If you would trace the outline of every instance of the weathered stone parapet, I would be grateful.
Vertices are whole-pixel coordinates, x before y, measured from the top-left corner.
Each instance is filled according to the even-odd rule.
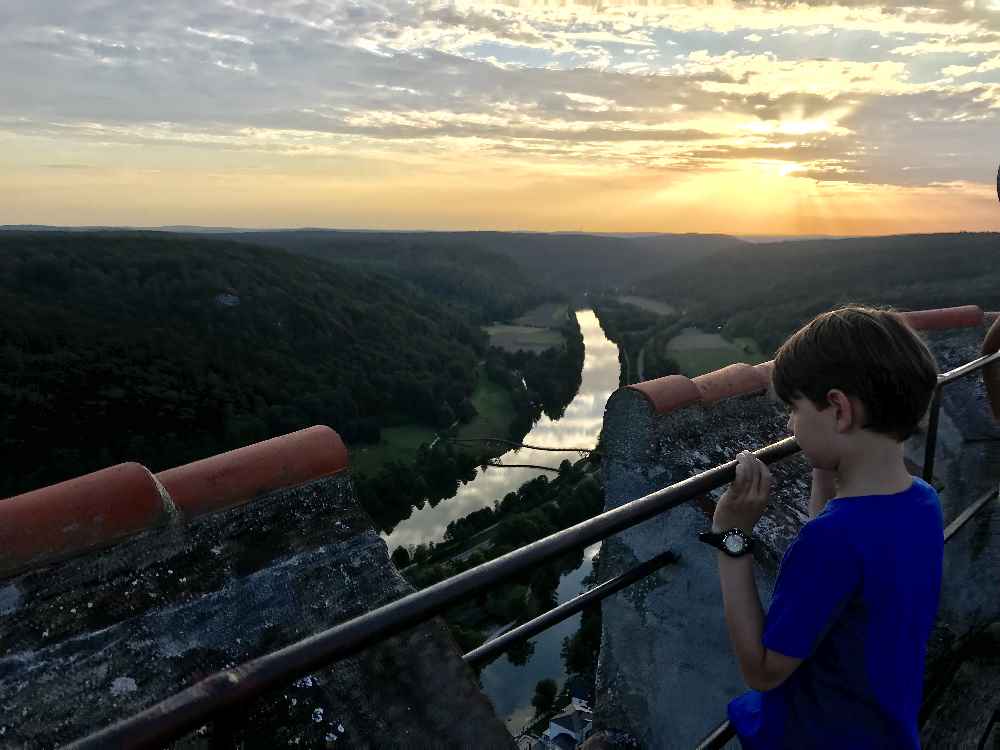
[[[606,541],[601,556],[601,578],[615,575],[669,547],[681,558],[647,586],[641,597],[629,590],[603,603],[603,624],[596,703],[597,726],[629,731],[649,748],[690,748],[725,717],[725,704],[744,688],[726,633],[716,557],[712,550],[697,540],[697,533],[710,525],[713,503],[706,497],[678,507]],[[631,389],[622,389],[609,400],[604,426],[606,506],[608,510],[732,459],[739,450],[753,449],[784,437],[785,418],[764,393],[728,399],[708,407],[698,404],[661,416],[654,415],[647,402]],[[803,458],[795,457],[773,467],[774,479],[770,511],[756,531],[769,540],[756,557],[755,572],[763,600],[769,601],[778,562],[807,513],[808,487],[801,478],[806,474]]]
[[[272,493],[241,506],[195,519],[192,523],[149,530],[107,551],[95,552],[12,578],[0,592],[0,728],[4,742],[14,747],[48,748],[63,744],[141,710],[213,672],[250,660],[382,605],[413,591],[389,562],[387,548],[353,498],[349,476],[340,474]],[[272,693],[249,711],[248,747],[302,746],[323,748],[328,741],[351,747],[438,746],[510,747],[511,741],[444,626],[436,620]]]
[[[0,586],[0,746],[32,749],[58,747],[145,709],[213,673],[269,653],[413,592],[388,559],[386,545],[354,498],[343,443],[329,427],[315,427],[161,473],[163,483],[138,464],[127,464],[0,502],[0,520],[18,520],[33,536],[19,541],[16,527],[7,530],[15,555]],[[240,714],[239,737],[244,747],[409,746],[512,747],[512,742],[443,623],[436,619],[265,696]],[[178,747],[201,747],[205,739],[196,734],[178,742]],[[58,543],[69,528],[76,546]]]
[[[640,595],[622,593],[602,603],[603,627],[597,689],[595,727],[628,731],[649,748],[689,748],[725,718],[727,702],[746,690],[727,636],[715,553],[695,537],[710,524],[714,503],[702,497],[607,540],[602,554],[601,577],[611,577],[669,547],[681,556]],[[604,474],[608,510],[730,460],[742,449],[752,450],[787,437],[786,416],[766,393],[773,363],[733,366],[691,380],[677,375],[620,389],[608,401],[603,428]],[[995,584],[1000,552],[1000,512],[984,510],[946,548],[941,612],[928,657],[928,685],[938,673],[935,667],[965,637],[1000,618],[1000,603]],[[1000,430],[991,417],[981,374],[948,385],[944,394],[935,469],[947,523],[1000,477]],[[807,518],[811,471],[803,456],[797,455],[770,467],[774,476],[769,508],[754,532],[762,541],[756,548],[754,569],[763,605],[767,609],[781,558]],[[998,316],[968,307],[905,314],[932,348],[942,372],[977,358],[987,330]],[[912,473],[920,473],[924,459],[922,431],[906,442],[905,453]]]
[[[153,475],[138,463],[125,463],[0,501],[0,580],[39,565],[44,565],[92,550],[108,547],[130,536],[170,523],[183,523],[192,518],[245,503],[275,490],[291,487],[348,469],[348,450],[337,433],[327,426],[317,425]]]

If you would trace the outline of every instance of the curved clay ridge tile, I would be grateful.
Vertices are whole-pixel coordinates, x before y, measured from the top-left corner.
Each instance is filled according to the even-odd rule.
[[[967,305],[958,307],[904,312],[901,313],[910,325],[916,330],[935,330],[978,326],[983,323],[984,313],[978,305]]]
[[[743,363],[736,363],[721,369],[695,377],[693,381],[700,391],[703,403],[709,405],[734,396],[747,394],[767,389],[769,382],[761,371],[750,365]]]
[[[185,516],[192,517],[228,508],[248,501],[261,494],[297,485],[342,471],[348,467],[348,455],[346,447],[338,434],[327,426],[319,425],[167,470],[157,475],[178,508]]]
[[[983,376],[994,419],[1000,420],[1000,363],[994,362],[983,368]],[[984,356],[1000,351],[1000,316],[993,323],[984,340],[981,351]]]
[[[773,374],[774,365],[774,361],[773,359],[766,362],[758,364],[753,366],[767,381],[769,383]]]
[[[693,381],[685,376],[675,374],[627,386],[645,396],[657,413],[664,414],[701,401],[700,391]]]
[[[643,394],[658,414],[665,414],[697,402],[709,405],[730,397],[768,390],[773,373],[774,359],[752,366],[741,362],[697,377],[692,380],[680,375],[672,375],[626,386]],[[918,330],[935,330],[978,326],[984,322],[984,313],[978,305],[968,305],[949,308],[902,312],[910,326]],[[991,396],[997,418],[1000,419],[1000,366],[996,366],[996,397]],[[993,326],[986,340],[1000,347],[1000,322]]]
[[[151,473],[138,463],[124,463],[89,474],[0,501],[0,576],[6,576],[24,568],[38,565],[93,548],[107,545],[116,540],[168,521],[170,514],[161,495],[161,489]]]

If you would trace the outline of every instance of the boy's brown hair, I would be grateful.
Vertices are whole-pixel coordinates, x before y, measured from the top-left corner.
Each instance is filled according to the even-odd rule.
[[[937,380],[938,369],[934,357],[923,340],[895,309],[852,304],[839,309],[820,314],[787,339],[775,355],[772,380],[775,393],[783,402],[790,403],[793,398],[807,397],[819,411],[829,406],[826,397],[828,390],[836,388],[864,403],[867,421],[862,427],[903,441],[913,434],[927,409]]]

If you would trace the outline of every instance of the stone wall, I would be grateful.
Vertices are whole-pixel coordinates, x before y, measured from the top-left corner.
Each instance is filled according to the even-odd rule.
[[[179,510],[172,521],[160,523],[109,546],[94,548],[0,579],[0,746],[14,748],[47,748],[63,745],[146,708],[210,674],[268,653],[412,592],[389,561],[385,544],[355,501],[349,475],[344,471],[305,482],[281,460],[274,462],[284,480],[258,476],[242,495],[223,492],[224,504],[207,498],[205,514]],[[420,746],[512,747],[512,742],[443,623],[437,619],[269,694],[242,716],[237,729],[245,747],[351,747]],[[189,486],[232,487],[234,455],[222,463],[209,461],[200,479],[180,471]],[[209,733],[203,729],[176,743],[178,747],[205,747]],[[259,450],[249,456],[257,467],[263,460]],[[321,462],[310,470],[328,473]]]
[[[602,553],[601,578],[609,578],[669,547],[680,555],[680,560],[653,579],[604,601],[601,651],[598,671],[595,726],[629,733],[645,748],[690,748],[726,718],[727,701],[746,691],[726,631],[715,552],[697,540],[697,532],[708,528],[720,489],[607,540]],[[664,379],[621,389],[608,400],[604,424],[606,506],[608,510],[730,460],[742,449],[755,449],[787,437],[785,414],[764,390],[769,376],[768,366],[736,365],[686,383]],[[944,587],[938,625],[929,648],[926,696],[956,667],[949,660],[957,645],[1000,618],[1000,598],[996,594],[1000,515],[994,508],[983,511],[960,531],[945,550]],[[1000,478],[1000,431],[990,416],[981,374],[950,385],[944,398],[935,469],[935,483],[940,488],[946,523]],[[754,570],[763,606],[767,610],[781,558],[808,516],[811,469],[800,454],[771,466],[774,477],[768,510],[754,531],[762,541],[755,553]],[[943,372],[978,357],[985,332],[996,315],[924,316],[922,328]],[[909,440],[905,452],[913,473],[919,473],[924,460],[922,432]],[[935,321],[961,325],[936,331]]]

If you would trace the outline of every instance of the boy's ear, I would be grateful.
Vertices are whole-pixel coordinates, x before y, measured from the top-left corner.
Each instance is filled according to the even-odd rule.
[[[834,410],[834,414],[838,425],[843,424],[846,428],[861,424],[861,406],[859,401],[852,399],[839,389],[831,389],[827,394],[827,398],[830,405]]]

